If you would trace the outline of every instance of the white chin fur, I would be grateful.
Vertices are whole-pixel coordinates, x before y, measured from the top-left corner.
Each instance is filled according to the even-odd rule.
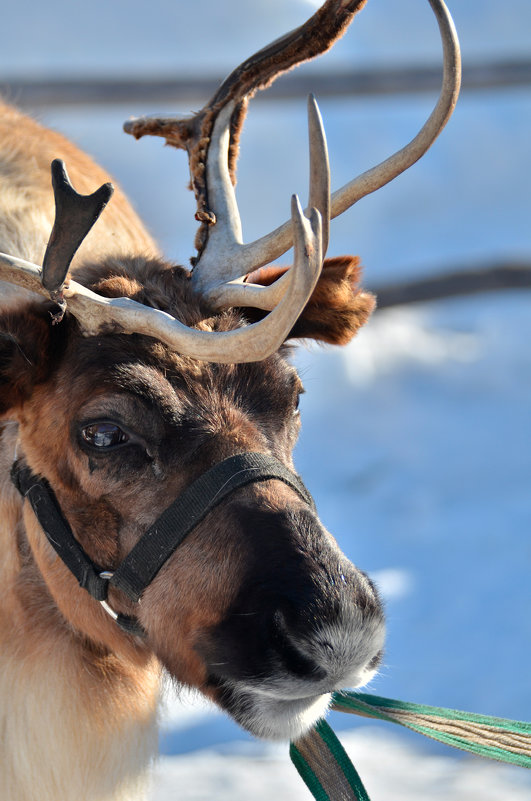
[[[310,730],[315,723],[324,716],[329,706],[332,694],[328,693],[312,697],[289,700],[280,699],[276,700],[270,697],[246,691],[242,694],[245,700],[246,711],[238,718],[238,722],[254,735],[260,738],[270,740],[296,740]]]
[[[286,673],[281,669],[272,672],[271,676],[250,684],[236,683],[228,685],[232,698],[226,709],[240,725],[257,737],[270,740],[295,740],[308,732],[317,721],[325,715],[331,700],[330,690],[348,687],[360,688],[369,682],[377,671],[370,667],[371,662],[383,647],[384,639],[384,623],[380,616],[363,614],[361,610],[355,608],[349,614],[331,624],[323,624],[311,638],[292,641],[297,650],[308,658],[323,671],[320,679],[310,679]]]
[[[324,717],[329,707],[332,693],[326,692],[304,697],[290,697],[289,692],[303,689],[298,683],[283,681],[284,687],[276,685],[276,691],[263,685],[255,688],[233,686],[234,697],[240,702],[229,712],[241,726],[258,738],[277,741],[295,740],[309,731],[317,721]],[[336,687],[349,686],[359,689],[369,682],[376,674],[376,670],[364,669],[358,673],[355,681],[347,685],[343,684]],[[282,695],[282,688],[286,694]]]

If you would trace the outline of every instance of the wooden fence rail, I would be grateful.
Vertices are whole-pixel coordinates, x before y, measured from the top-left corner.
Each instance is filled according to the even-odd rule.
[[[531,289],[531,262],[501,262],[482,266],[466,267],[406,281],[370,287],[377,297],[379,310],[395,306],[453,297],[496,291],[513,289]]]
[[[206,99],[213,94],[220,81],[218,76],[187,76],[176,78],[150,78],[133,76],[123,79],[79,78],[65,79],[49,78],[0,80],[0,93],[7,99],[22,107],[131,103],[150,104],[170,103],[174,107],[185,106]],[[437,91],[440,84],[441,70],[439,66],[413,65],[386,69],[356,69],[326,72],[305,71],[289,74],[278,81],[266,92],[259,92],[256,98],[268,101],[303,97],[311,91],[319,97],[366,96],[404,94]],[[463,91],[531,86],[531,59],[518,59],[465,65],[463,73]]]

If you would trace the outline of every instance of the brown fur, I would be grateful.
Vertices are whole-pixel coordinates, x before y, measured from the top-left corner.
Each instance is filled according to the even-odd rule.
[[[30,396],[34,385],[45,380],[50,362],[51,340],[51,332],[49,324],[49,312],[46,306],[36,305],[32,308],[28,307],[21,311],[4,314],[2,330],[0,334],[0,416],[13,408],[18,407]]]
[[[79,192],[88,194],[101,184],[113,179],[91,159],[58,133],[48,130],[0,100],[0,137],[1,147],[0,172],[3,182],[0,198],[0,251],[14,253],[13,249],[6,249],[7,242],[16,245],[17,255],[41,265],[47,240],[50,233],[54,217],[53,195],[51,191],[50,164],[53,159],[60,158],[66,162],[71,179]],[[73,263],[74,268],[89,258],[94,259],[105,255],[130,253],[157,254],[157,248],[120,189],[116,187],[115,194],[102,219],[88,235],[80,247]],[[45,230],[36,232],[27,229],[28,217],[36,207],[44,216]]]
[[[362,292],[359,288],[361,273],[359,258],[350,256],[343,256],[325,260],[320,278],[311,298],[290,334],[290,338],[309,338],[322,341],[329,344],[344,345],[348,343],[362,326],[366,323],[377,303],[373,294]],[[274,266],[257,269],[246,278],[248,282],[268,286],[279,278],[289,268]],[[252,320],[260,319],[261,313],[257,310],[246,309],[245,313]]]

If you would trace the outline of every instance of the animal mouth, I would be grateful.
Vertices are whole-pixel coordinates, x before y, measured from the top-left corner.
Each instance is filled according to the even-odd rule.
[[[258,738],[272,740],[295,740],[305,734],[325,715],[330,704],[332,691],[347,687],[361,688],[373,678],[380,660],[385,628],[380,613],[368,614],[354,606],[330,622],[323,622],[309,634],[304,635],[286,623],[284,616],[278,611],[265,648],[259,660],[253,650],[252,631],[247,632],[247,644],[255,659],[245,658],[244,649],[235,642],[234,654],[237,658],[231,662],[231,654],[228,650],[216,652],[217,637],[203,642],[203,657],[210,668],[208,684],[212,697],[238,724]]]
[[[268,740],[295,740],[310,730],[313,725],[326,714],[331,701],[331,693],[314,694],[297,697],[285,697],[240,684],[222,680],[218,685],[218,702],[231,716],[237,723],[256,737]]]

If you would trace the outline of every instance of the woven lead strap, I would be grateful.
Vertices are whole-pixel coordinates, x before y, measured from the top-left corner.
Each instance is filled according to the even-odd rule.
[[[143,591],[150,583],[168,559],[191,531],[217,506],[231,493],[251,483],[273,479],[281,481],[293,489],[309,507],[314,508],[313,499],[300,478],[272,456],[260,453],[242,453],[228,458],[214,466],[195,481],[166,509],[142,537],[116,570],[110,583],[121,590],[134,601],[138,601]]]
[[[336,710],[396,723],[453,747],[473,753],[477,755],[531,769],[531,723],[516,721],[450,709],[417,704],[360,693],[343,692],[334,694],[332,708]]]
[[[451,746],[488,758],[531,769],[531,723],[510,720],[449,709],[416,704],[354,692],[334,693],[332,707],[336,711],[346,712],[399,724]],[[291,759],[316,801],[369,801],[369,797],[352,763],[334,733],[325,721],[320,721],[309,733],[290,746]]]
[[[309,733],[290,745],[290,757],[301,777],[314,797],[318,801],[370,801],[360,778],[339,740],[326,722],[321,719]]]

